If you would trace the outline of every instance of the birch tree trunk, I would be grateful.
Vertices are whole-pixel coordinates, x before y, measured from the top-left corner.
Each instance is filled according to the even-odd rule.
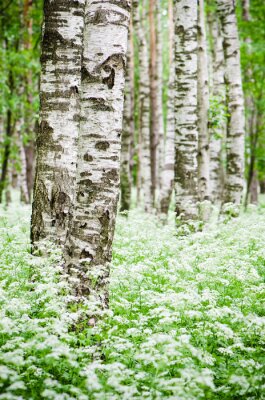
[[[151,160],[151,180],[152,184],[151,188],[152,192],[152,205],[154,206],[155,202],[157,185],[158,159],[159,126],[158,111],[158,93],[159,89],[158,85],[157,64],[157,43],[156,20],[155,16],[156,6],[156,0],[149,0],[149,13],[150,35],[150,102],[151,116],[150,120]]]
[[[208,120],[209,102],[209,92],[208,65],[206,41],[206,35],[204,15],[204,0],[199,0],[198,9],[198,132],[199,136],[198,145],[198,192],[200,203],[210,199],[210,172],[209,145]],[[203,220],[209,216],[204,215]]]
[[[157,31],[156,40],[156,61],[157,83],[157,122],[158,126],[157,145],[157,169],[156,173],[157,179],[156,188],[161,189],[162,176],[162,172],[164,163],[164,132],[163,109],[163,65],[162,40],[163,42],[162,33],[162,23],[161,14],[163,7],[161,0],[156,0]]]
[[[132,137],[134,133],[134,126],[133,122],[134,118],[133,95],[134,83],[130,81],[133,79],[133,70],[131,73],[132,63],[131,58],[133,57],[132,42],[132,25],[130,22],[129,37],[129,42],[127,56],[127,60],[125,82],[125,98],[124,102],[123,123],[122,139],[121,150],[121,173],[120,177],[121,185],[121,203],[120,210],[123,211],[129,210],[130,206],[131,194],[131,168],[130,164],[131,160],[131,155]]]
[[[240,204],[242,196],[244,181],[244,103],[242,87],[242,83],[240,65],[240,51],[234,1],[228,0],[217,0],[217,10],[221,23],[222,30],[225,61],[225,80],[227,87],[227,102],[229,115],[227,130],[227,166],[226,171],[223,204],[228,203]]]
[[[76,167],[77,140],[79,127],[79,110],[80,76],[84,12],[84,0],[44,0],[44,18],[41,63],[40,102],[40,118],[39,131],[37,137],[37,157],[32,216],[31,229],[31,235],[32,243],[36,246],[38,241],[45,239],[61,244],[65,242],[66,232],[72,213]]]
[[[106,306],[108,302],[107,283],[109,272],[109,262],[111,258],[113,238],[119,192],[120,159],[125,70],[128,30],[130,15],[130,3],[126,1],[114,0],[110,2],[87,0],[85,12],[84,45],[82,61],[81,121],[78,143],[78,153],[75,208],[65,248],[66,267],[69,274],[77,278],[74,288],[77,295],[93,295],[97,298],[101,305]]]
[[[141,18],[140,15],[139,5],[137,5],[136,12],[137,16],[136,17],[135,29],[139,45],[139,76],[140,74],[139,83],[139,112],[140,116],[139,137],[139,150],[138,155],[140,163],[140,177],[142,197],[145,211],[150,212],[153,205],[151,174],[151,155],[152,151],[150,152],[151,145],[150,144],[150,86],[148,60],[148,51],[145,28],[146,12],[144,3]]]
[[[198,182],[197,177],[198,124],[197,113],[197,26],[198,22],[197,7],[197,0],[181,0],[176,2],[175,33],[175,68],[176,73],[175,106],[176,151],[175,178],[176,202],[176,215],[181,217],[182,220],[189,220],[198,218],[197,195]]]
[[[168,87],[167,110],[167,129],[165,145],[164,161],[161,179],[161,188],[159,205],[159,209],[162,219],[166,219],[168,212],[172,194],[174,183],[174,175],[175,153],[175,119],[174,110],[175,88],[175,65],[173,56],[174,44],[174,30],[173,7],[172,0],[169,0],[168,12],[169,28],[169,61],[170,67]]]
[[[225,118],[222,122],[213,128],[210,123],[210,187],[211,199],[213,202],[220,201],[222,197],[224,174],[222,160],[223,156],[222,151],[222,144],[225,140],[226,132]],[[213,67],[212,98],[217,101],[224,109],[225,101],[225,93],[224,70],[224,61],[223,40],[219,23],[216,15],[210,13],[208,20],[209,28],[212,39],[212,44],[211,51]]]

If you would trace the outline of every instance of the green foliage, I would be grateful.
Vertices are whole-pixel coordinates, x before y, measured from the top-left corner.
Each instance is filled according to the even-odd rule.
[[[208,118],[208,122],[210,130],[213,132],[215,140],[216,139],[222,139],[223,130],[222,128],[226,122],[228,117],[229,117],[228,111],[223,99],[219,96],[210,96],[209,103]]]
[[[137,210],[131,211],[126,219],[122,216],[118,218],[110,285],[110,310],[101,314],[102,321],[93,328],[89,326],[89,315],[95,313],[95,305],[91,299],[83,301],[83,305],[74,302],[64,278],[59,252],[53,249],[47,259],[31,256],[28,237],[29,208],[16,208],[12,206],[4,216],[1,209],[0,262],[0,300],[1,304],[0,333],[1,350],[0,355],[0,399],[20,400],[27,399],[81,400],[94,399],[179,399],[183,400],[214,399],[264,399],[264,350],[265,316],[264,301],[265,257],[264,244],[265,216],[264,209],[253,208],[242,216],[225,224],[213,222],[202,232],[193,233],[186,237],[176,237],[173,213],[168,226],[161,226],[157,219],[143,214]]]

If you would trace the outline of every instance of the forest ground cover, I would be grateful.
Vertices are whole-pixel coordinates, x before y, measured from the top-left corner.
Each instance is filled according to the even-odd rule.
[[[172,212],[168,226],[162,226],[156,217],[145,215],[135,208],[126,216],[118,216],[110,283],[110,309],[101,315],[102,321],[92,328],[87,322],[96,305],[93,301],[85,301],[80,305],[74,303],[64,279],[60,253],[52,247],[49,258],[34,257],[30,254],[29,233],[30,208],[13,203],[7,210],[0,209],[0,400],[39,399],[69,400],[74,399],[180,399],[265,399],[264,365],[265,317],[264,303],[265,293],[265,207],[252,207],[238,218],[224,223],[214,221],[199,232],[184,236],[177,234]]]

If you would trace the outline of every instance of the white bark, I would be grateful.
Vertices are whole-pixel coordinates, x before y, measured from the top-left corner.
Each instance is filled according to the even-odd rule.
[[[206,41],[206,35],[204,15],[204,0],[199,0],[198,13],[199,20],[198,21],[198,129],[199,133],[198,148],[198,192],[200,201],[210,200],[210,173],[209,144],[208,122],[209,100],[209,92],[208,65]]]
[[[157,31],[156,51],[157,55],[156,61],[157,79],[157,116],[158,132],[157,155],[157,174],[156,172],[157,180],[157,188],[161,189],[162,179],[162,173],[164,162],[164,132],[163,109],[163,57],[162,46],[163,42],[162,33],[162,21],[161,14],[163,6],[161,0],[156,0]]]
[[[174,182],[175,147],[175,119],[174,110],[175,88],[175,65],[173,56],[174,42],[174,31],[173,8],[172,0],[169,0],[169,12],[168,10],[169,18],[169,60],[170,66],[168,87],[167,108],[167,125],[165,145],[163,169],[161,179],[161,189],[159,203],[159,209],[162,219],[166,219],[171,199]]]
[[[176,174],[175,178],[176,202],[176,214],[184,220],[196,219],[198,215],[197,198],[197,186],[198,188],[197,175],[198,126],[197,115],[197,25],[198,21],[197,14],[197,0],[181,0],[176,2],[175,23],[175,64],[176,77],[175,118],[176,140]]]
[[[44,19],[41,62],[42,66],[40,88],[40,127],[37,139],[37,158],[32,217],[31,236],[33,244],[37,244],[38,240],[47,239],[60,244],[64,243],[68,224],[71,217],[74,197],[74,185],[76,170],[77,141],[79,126],[79,98],[81,79],[80,75],[84,16],[84,0],[44,0]]]
[[[125,67],[130,9],[130,2],[118,0],[106,1],[87,0],[85,14],[84,45],[82,61],[81,121],[78,142],[78,156],[76,188],[77,192],[73,220],[71,224],[65,250],[66,267],[70,274],[77,277],[76,291],[78,295],[88,294],[95,295],[104,306],[108,303],[106,286],[109,269],[108,263],[111,259],[112,245],[119,192],[120,158],[122,121],[124,94]]]
[[[211,199],[213,202],[221,200],[222,196],[224,175],[222,159],[223,159],[222,148],[222,144],[225,140],[226,132],[226,124],[224,118],[220,125],[213,128],[210,125],[210,183]],[[216,15],[210,14],[208,19],[210,34],[212,37],[212,49],[211,47],[213,76],[211,93],[213,98],[218,100],[219,104],[224,105],[225,103],[224,61],[223,40],[219,23]]]
[[[242,196],[244,181],[244,128],[245,124],[244,117],[244,103],[242,87],[242,83],[240,65],[240,51],[234,0],[217,0],[217,9],[221,22],[225,60],[225,81],[227,85],[227,96],[228,112],[230,116],[228,120],[227,135],[227,164],[225,180],[225,190],[223,203],[231,203],[240,204]]]
[[[152,190],[151,175],[150,130],[149,120],[150,118],[150,85],[149,74],[148,55],[148,51],[145,28],[145,24],[144,24],[146,17],[145,6],[143,9],[141,19],[139,13],[139,4],[136,9],[137,16],[135,18],[135,29],[139,45],[139,73],[140,77],[139,90],[139,102],[140,124],[139,131],[140,143],[140,154],[138,153],[140,157],[140,174],[142,198],[145,211],[150,212],[152,208]]]

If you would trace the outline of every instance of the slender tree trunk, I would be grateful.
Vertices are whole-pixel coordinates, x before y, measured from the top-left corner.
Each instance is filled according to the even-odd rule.
[[[260,190],[260,194],[265,194],[265,180],[264,179],[259,181]]]
[[[210,200],[210,170],[209,143],[208,122],[209,100],[209,89],[208,66],[205,23],[204,16],[204,0],[199,0],[198,11],[198,132],[199,136],[198,145],[198,193],[200,202],[204,202],[206,200]],[[205,214],[202,219],[207,219],[209,215]],[[209,214],[209,209],[207,213]]]
[[[140,116],[139,137],[139,149],[138,156],[140,160],[140,173],[142,197],[145,211],[150,212],[153,205],[151,173],[151,155],[153,155],[150,144],[150,87],[148,61],[148,51],[145,28],[146,12],[144,3],[141,19],[139,13],[139,6],[137,7],[139,24],[137,22],[135,28],[139,43],[139,73],[140,77],[139,88],[139,112]]]
[[[154,206],[155,202],[157,183],[157,172],[158,168],[157,164],[158,160],[158,151],[159,131],[158,108],[158,91],[157,60],[157,43],[155,10],[156,10],[156,0],[149,0],[149,13],[150,35],[150,107],[151,111],[150,126],[151,164],[151,179],[152,187],[151,185],[152,197],[152,206]]]
[[[133,79],[133,75],[131,71],[132,64],[131,59],[133,56],[133,52],[131,46],[132,42],[131,37],[133,33],[132,30],[132,24],[130,24],[129,35],[129,42],[127,56],[127,60],[125,82],[125,98],[124,102],[123,125],[122,137],[121,152],[121,174],[120,178],[121,184],[121,201],[120,210],[123,211],[129,210],[130,206],[131,196],[131,187],[132,183],[130,163],[131,159],[131,155],[132,137],[134,133],[134,126],[133,121],[134,117],[133,112],[134,111],[132,103],[133,103],[133,82],[130,80]]]
[[[156,186],[157,189],[161,189],[162,177],[162,172],[164,164],[164,132],[163,109],[163,56],[162,47],[163,43],[162,32],[162,19],[161,15],[163,7],[162,0],[156,0],[157,31],[156,50],[156,60],[157,82],[157,125],[158,132],[157,137],[157,166],[156,177],[157,181]]]
[[[240,51],[234,1],[228,0],[217,0],[217,11],[220,18],[221,22],[225,60],[225,80],[227,87],[227,101],[229,117],[227,131],[227,166],[226,171],[223,204],[228,203],[240,204],[244,185],[244,103],[242,87],[242,83],[240,65]]]
[[[176,214],[183,220],[195,219],[198,217],[197,196],[197,190],[198,186],[197,175],[198,165],[197,160],[198,138],[197,99],[197,25],[198,21],[197,14],[197,0],[181,0],[176,3],[175,32],[175,54],[176,82],[175,113],[176,147],[175,181],[176,199]]]
[[[258,139],[258,121],[256,121],[257,112],[255,106],[253,97],[247,92],[245,96],[246,125],[246,137],[248,137],[247,143],[250,142],[249,152],[251,157],[246,156],[246,163],[248,165],[247,188],[245,198],[245,208],[247,208],[248,202],[250,199],[250,202],[254,201],[254,204],[257,204],[258,196],[257,189],[258,191],[258,183],[256,177],[255,165],[256,163],[256,150]],[[251,18],[250,13],[250,0],[242,0],[242,15],[243,19],[246,23],[250,22]],[[252,69],[248,66],[245,77],[248,82],[252,79]],[[251,44],[251,39],[248,37],[245,38],[245,43],[248,47],[246,52],[249,52],[249,47]],[[248,154],[248,151],[245,153]]]
[[[20,159],[19,183],[20,191],[20,198],[22,203],[29,204],[30,202],[27,183],[27,173],[26,158],[25,149],[23,143],[23,135],[22,128],[23,122],[21,117],[18,121],[16,125],[17,125],[17,141]]]
[[[174,29],[173,6],[172,0],[169,0],[168,16],[169,24],[169,59],[170,67],[168,87],[167,110],[167,129],[165,145],[164,163],[162,172],[161,185],[161,189],[159,205],[160,209],[159,209],[162,219],[166,219],[168,212],[172,194],[174,183],[175,148],[175,121],[174,110],[175,88],[175,65],[173,56],[174,46]]]
[[[210,133],[210,184],[211,200],[214,202],[221,201],[223,190],[224,171],[222,159],[223,159],[222,144],[225,140],[226,132],[225,118],[221,123],[213,127],[211,123],[209,127]],[[217,17],[213,14],[208,14],[208,20],[209,28],[212,39],[212,44],[211,51],[213,67],[212,94],[213,99],[224,108],[225,104],[225,93],[224,70],[224,61],[223,40],[220,27]]]
[[[44,18],[41,63],[40,102],[40,118],[39,131],[37,137],[37,157],[31,229],[31,239],[35,246],[39,240],[46,239],[61,244],[65,242],[67,228],[72,214],[76,168],[77,141],[79,126],[79,98],[81,79],[80,75],[83,31],[84,9],[84,0],[44,0]]]
[[[3,193],[6,186],[7,180],[8,169],[9,159],[11,147],[12,127],[12,113],[10,109],[7,110],[6,125],[6,136],[4,139],[4,150],[3,154],[1,170],[0,187],[0,203],[2,202],[3,198]]]
[[[66,267],[69,273],[77,277],[77,282],[74,286],[77,295],[94,295],[104,307],[108,304],[107,281],[109,273],[109,261],[111,260],[112,246],[119,192],[120,158],[123,107],[124,97],[124,84],[128,30],[130,15],[130,3],[112,0],[112,2],[87,0],[85,13],[84,46],[82,61],[81,122],[78,143],[78,153],[75,208],[65,248]]]
[[[25,81],[25,85],[24,89],[26,93],[26,98],[27,100],[25,113],[24,118],[26,129],[29,135],[29,139],[26,145],[24,145],[24,150],[26,158],[26,165],[27,189],[29,196],[29,200],[31,197],[33,188],[35,167],[34,158],[35,160],[35,142],[36,128],[35,130],[36,122],[34,119],[33,99],[32,94],[33,86],[32,71],[29,69],[24,79]],[[25,37],[23,43],[24,49],[32,51],[32,32],[33,26],[32,12],[33,0],[24,0],[23,15],[24,26],[26,32]]]

